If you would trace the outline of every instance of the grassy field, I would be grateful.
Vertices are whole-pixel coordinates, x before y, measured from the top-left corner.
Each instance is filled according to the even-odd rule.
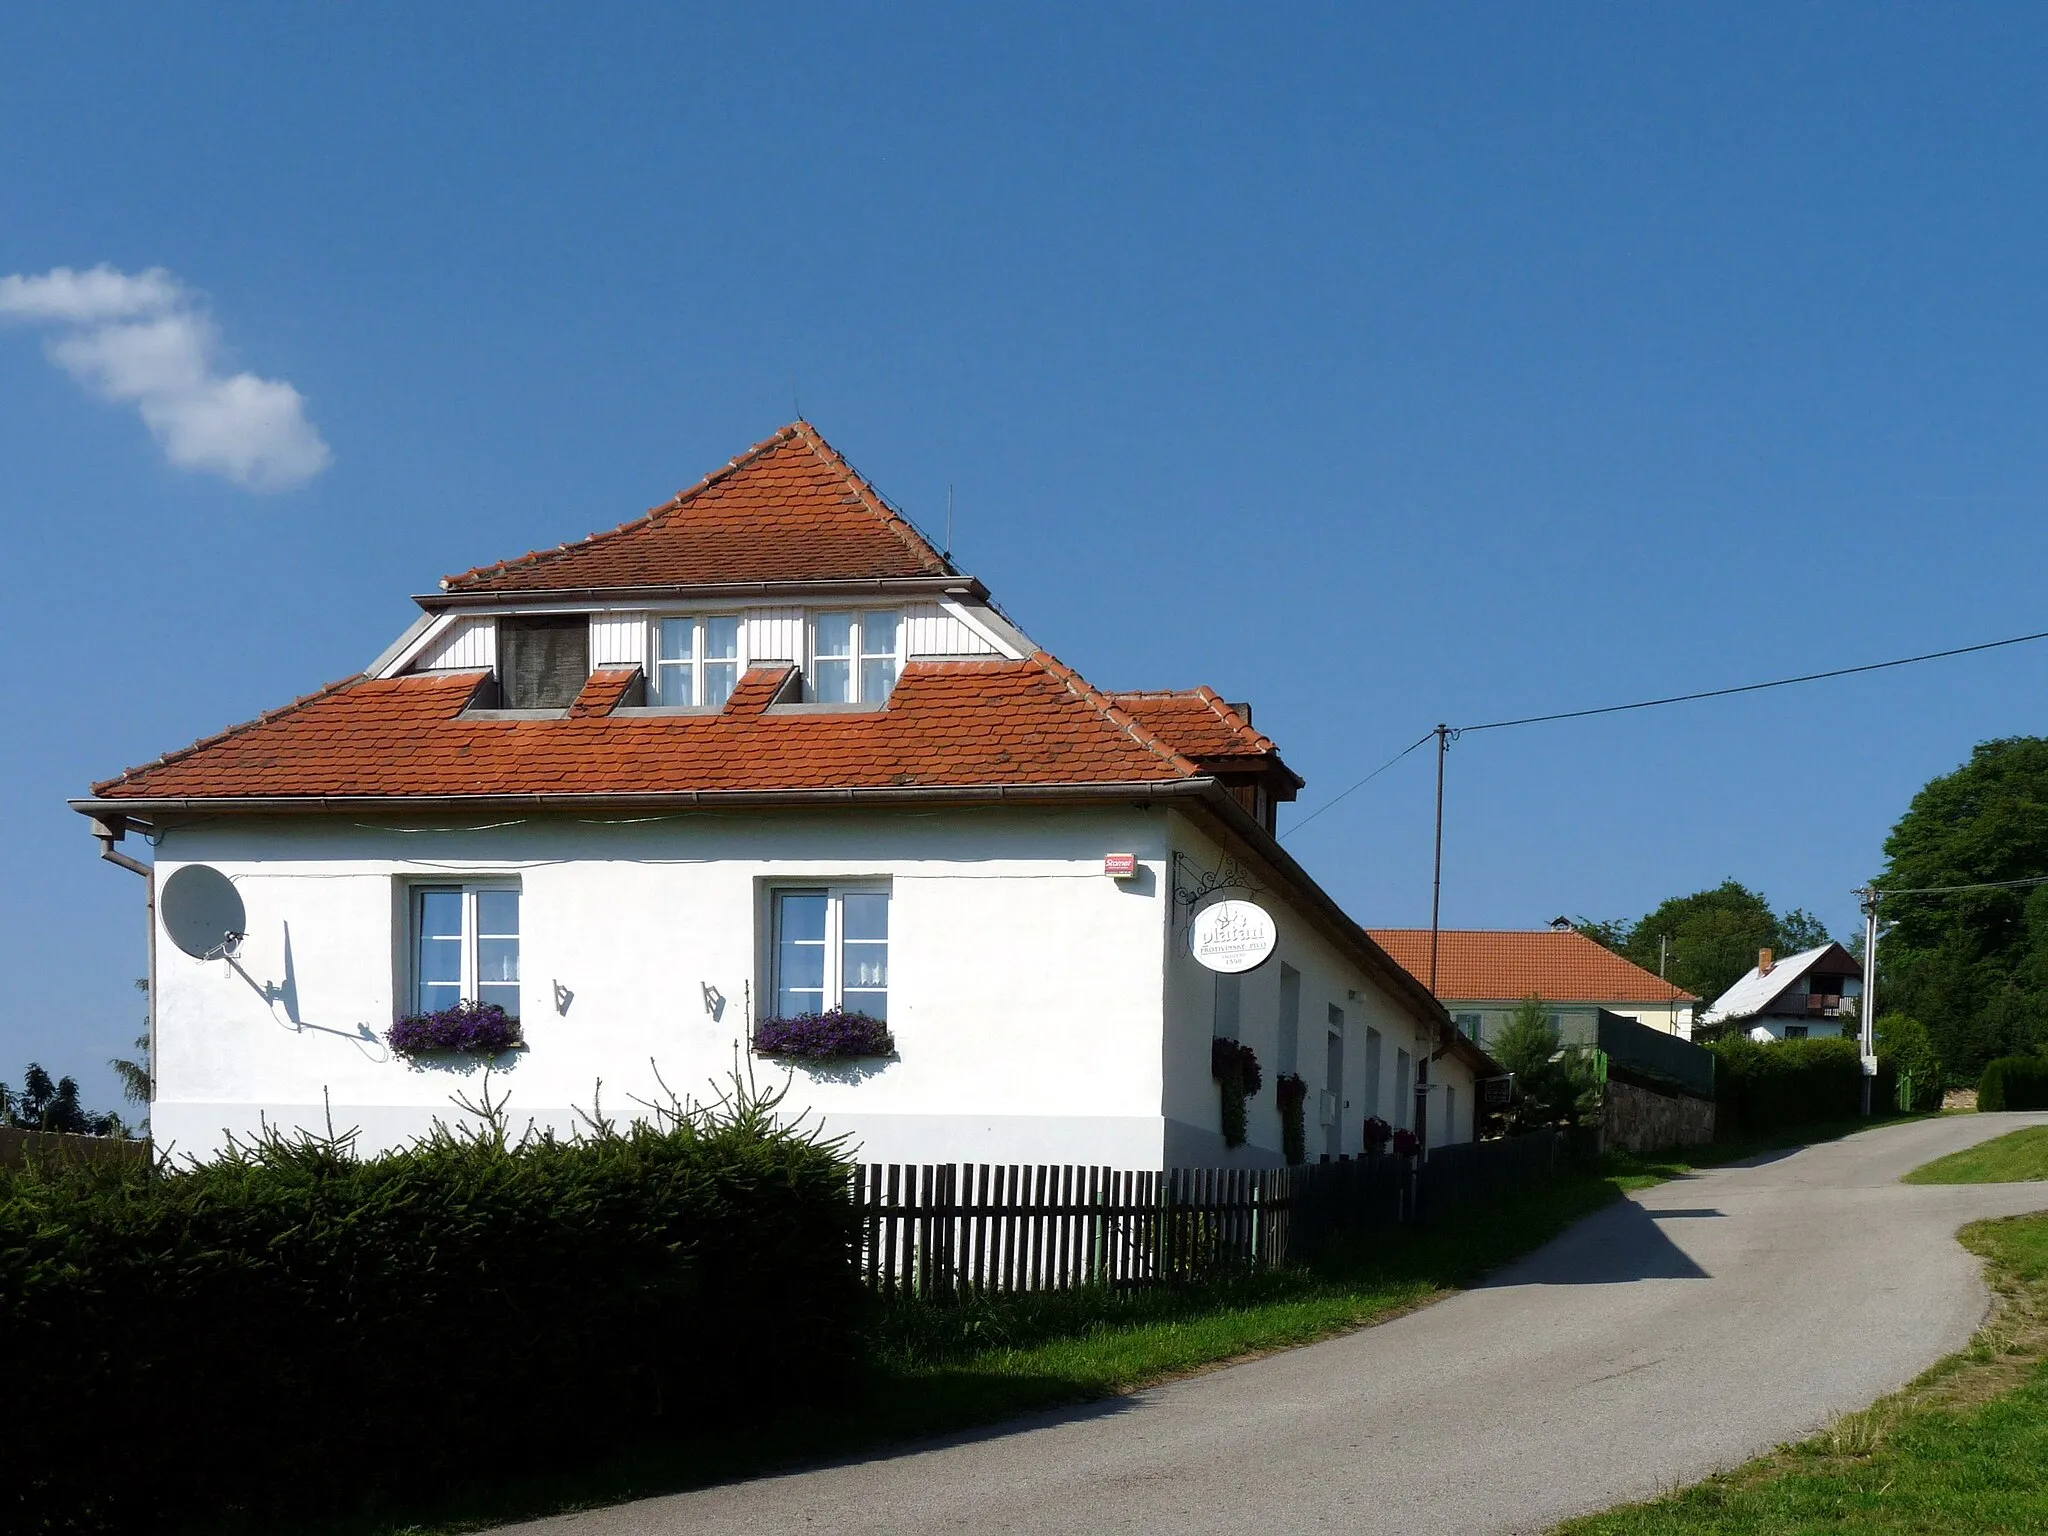
[[[1790,1536],[1794,1533],[2048,1532],[2048,1217],[2032,1216],[1976,1224],[1962,1232],[1964,1244],[1987,1259],[1987,1278],[2002,1300],[1999,1309],[1968,1350],[1936,1367],[1907,1389],[1837,1423],[1829,1431],[1666,1499],[1616,1510],[1558,1527],[1559,1536]]]
[[[1922,1184],[2002,1183],[2048,1179],[2048,1127],[2029,1127],[1933,1161],[1905,1175],[1904,1182]]]
[[[438,1509],[409,1511],[404,1518],[351,1519],[316,1528],[344,1536],[440,1536],[505,1521],[699,1486],[1123,1393],[1191,1373],[1385,1321],[1471,1284],[1630,1190],[1775,1148],[1829,1139],[1868,1125],[1858,1119],[1651,1158],[1611,1156],[1597,1169],[1574,1173],[1488,1207],[1473,1207],[1429,1229],[1388,1232],[1311,1268],[1235,1278],[1200,1287],[1113,1294],[1092,1292],[996,1297],[955,1305],[898,1304],[879,1308],[872,1333],[870,1371],[858,1390],[804,1401],[786,1423],[749,1427],[731,1440],[626,1447],[609,1462],[577,1473],[508,1481],[500,1463],[475,1487],[452,1489]]]

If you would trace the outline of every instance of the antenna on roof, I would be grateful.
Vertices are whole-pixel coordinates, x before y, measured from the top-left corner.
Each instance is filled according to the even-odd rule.
[[[954,513],[954,487],[949,483],[948,489],[946,523],[946,536],[943,557],[950,562],[953,539]]]
[[[792,405],[796,420],[800,421],[804,419],[801,407],[795,378],[792,375],[791,382]]]

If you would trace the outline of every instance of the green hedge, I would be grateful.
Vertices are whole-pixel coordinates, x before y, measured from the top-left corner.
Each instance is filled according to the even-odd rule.
[[[521,1474],[588,1455],[624,1439],[730,1427],[774,1394],[825,1389],[854,1361],[866,1301],[852,1265],[857,1226],[837,1151],[775,1125],[768,1100],[570,1141],[440,1133],[408,1150],[358,1161],[343,1142],[272,1137],[206,1164],[178,1169],[57,1168],[0,1174],[0,1330],[9,1381],[0,1399],[0,1530],[293,1529],[292,1512],[384,1509],[457,1480]]]
[[[1995,1059],[1987,1064],[1979,1084],[1978,1108],[1985,1111],[2006,1110],[2027,1110],[2048,1108],[2048,1058],[2015,1056]]]
[[[1758,1043],[1741,1034],[1717,1040],[1710,1046],[1717,1058],[1716,1078],[1717,1134],[1724,1136],[1852,1117],[1862,1109],[1862,1074],[1858,1041],[1838,1037]],[[1879,1095],[1894,1091],[1886,1077],[1877,1084]]]

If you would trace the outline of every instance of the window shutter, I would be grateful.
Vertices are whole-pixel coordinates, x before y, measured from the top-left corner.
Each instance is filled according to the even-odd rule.
[[[559,616],[511,618],[500,621],[499,634],[501,680],[506,708],[567,708],[575,702],[589,676],[589,622],[586,614]]]

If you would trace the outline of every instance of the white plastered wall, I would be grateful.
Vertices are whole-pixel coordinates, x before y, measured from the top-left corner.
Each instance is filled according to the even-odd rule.
[[[900,1056],[869,1068],[793,1072],[788,1103],[853,1136],[869,1161],[1070,1161],[1160,1167],[1168,1132],[1161,1111],[1161,950],[1168,890],[1163,812],[990,809],[780,815],[699,813],[611,824],[565,817],[499,818],[500,826],[398,829],[379,818],[217,819],[167,830],[157,851],[161,880],[189,861],[213,864],[236,882],[250,927],[236,966],[157,945],[158,1081],[151,1121],[160,1141],[194,1153],[270,1124],[360,1126],[366,1146],[392,1145],[458,1114],[450,1095],[480,1093],[478,1065],[418,1067],[391,1056],[381,1037],[404,1004],[406,883],[511,876],[521,884],[522,1023],[529,1045],[491,1078],[513,1118],[571,1132],[602,1090],[603,1113],[623,1120],[660,1093],[655,1068],[677,1093],[702,1095],[744,1058],[745,1000],[765,986],[764,893],[774,881],[887,880],[891,887],[891,1023]],[[1119,883],[1101,872],[1106,851],[1137,852],[1142,877]],[[782,1081],[783,1068],[758,1062],[760,1081]],[[725,1001],[714,1017],[705,988]]]
[[[1394,1053],[1398,1048],[1415,1057],[1432,1049],[1429,1027],[1317,928],[1284,886],[1261,884],[1261,889],[1221,888],[1192,906],[1171,899],[1166,950],[1166,1028],[1162,1067],[1169,1132],[1169,1161],[1181,1165],[1278,1165],[1283,1137],[1274,1083],[1280,1066],[1281,966],[1289,966],[1301,974],[1298,1068],[1306,1083],[1306,1150],[1311,1162],[1327,1152],[1353,1156],[1361,1150],[1363,1121],[1374,1113],[1396,1124]],[[1242,977],[1238,1039],[1254,1048],[1262,1067],[1263,1087],[1248,1107],[1247,1145],[1226,1150],[1221,1139],[1219,1090],[1209,1067],[1215,1017],[1215,979],[1189,953],[1186,941],[1191,912],[1212,902],[1230,898],[1254,900],[1272,915],[1279,933],[1274,955]],[[1431,1067],[1431,1142],[1471,1140],[1472,1071],[1447,1054]],[[1180,884],[1192,888],[1204,872],[1224,869],[1228,855],[1178,812],[1171,814],[1171,847],[1181,853]],[[1343,1081],[1333,1087],[1339,1098],[1338,1139],[1333,1147],[1320,1124],[1320,1094],[1327,1087],[1329,1013],[1332,1005],[1343,1011]],[[1367,1029],[1383,1037],[1384,1064],[1377,1103],[1367,1101]],[[1457,1125],[1443,1127],[1444,1083],[1458,1084]]]

